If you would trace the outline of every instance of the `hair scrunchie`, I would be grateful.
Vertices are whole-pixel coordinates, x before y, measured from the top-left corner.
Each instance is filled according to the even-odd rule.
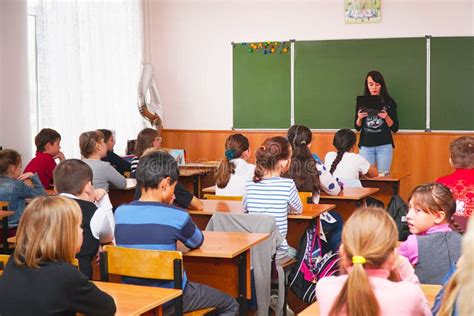
[[[352,263],[355,264],[362,264],[362,265],[366,263],[366,259],[362,256],[353,256],[352,259]]]
[[[235,151],[236,150],[231,149],[227,149],[225,152],[225,157],[229,160],[230,160],[234,159]]]
[[[306,141],[304,140],[302,141],[301,141],[300,145],[306,145]]]

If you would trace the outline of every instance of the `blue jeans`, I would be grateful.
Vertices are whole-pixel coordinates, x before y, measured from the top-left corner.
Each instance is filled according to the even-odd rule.
[[[366,147],[362,146],[359,152],[362,156],[368,160],[371,165],[377,165],[378,172],[383,172],[385,173],[390,171],[391,167],[392,160],[393,154],[393,148],[391,144],[382,145],[371,147]]]

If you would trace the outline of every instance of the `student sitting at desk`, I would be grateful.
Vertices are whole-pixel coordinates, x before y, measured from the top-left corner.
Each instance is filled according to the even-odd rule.
[[[354,213],[345,224],[340,248],[341,260],[341,266],[344,274],[339,276],[331,276],[320,279],[316,287],[317,298],[319,302],[321,315],[431,315],[427,301],[419,285],[404,281],[400,281],[397,260],[396,250],[398,239],[397,227],[391,217],[383,209],[375,208],[361,208]]]
[[[131,172],[131,163],[122,158],[114,152],[114,146],[116,142],[115,137],[111,131],[107,129],[99,129],[98,131],[102,132],[104,136],[104,141],[107,146],[107,153],[105,157],[101,158],[102,162],[103,161],[109,162],[119,173],[123,175],[127,172]]]
[[[20,154],[13,150],[5,149],[0,151],[0,201],[5,201],[9,203],[9,210],[13,211],[16,213],[8,218],[9,227],[16,227],[25,208],[25,199],[45,195],[47,195],[41,183],[38,175],[30,172],[21,174],[22,164]],[[29,186],[23,182],[28,179],[31,180],[33,187]]]
[[[131,176],[135,178],[135,173],[140,159],[146,149],[151,148],[159,148],[161,145],[162,139],[159,133],[159,131],[152,128],[146,128],[141,130],[137,136],[134,149],[134,156],[131,163]]]
[[[106,157],[107,147],[104,142],[104,135],[98,131],[89,131],[81,134],[79,140],[80,150],[83,157],[83,161],[89,165],[93,172],[93,183],[96,188],[101,188],[109,191],[110,184],[117,189],[124,189],[127,184],[125,177],[112,167],[109,162],[101,161],[101,158]]]
[[[250,156],[249,140],[243,134],[233,134],[228,137],[225,144],[225,156],[222,160],[216,172],[216,195],[223,196],[244,196],[246,182],[252,179],[255,171],[255,165],[248,163]]]
[[[175,188],[174,192],[175,198],[173,202],[176,206],[181,207],[185,209],[196,210],[203,210],[203,205],[201,201],[191,193],[187,190],[185,186],[179,182],[177,182]],[[153,148],[153,147],[145,150],[142,157],[148,154],[158,151],[164,152],[168,153],[167,149],[163,148]],[[136,186],[134,200],[139,200],[141,196],[141,190],[139,184]]]
[[[117,245],[126,247],[161,250],[176,250],[176,242],[181,241],[190,249],[198,248],[203,242],[204,237],[202,233],[193,222],[188,213],[182,209],[171,206],[174,196],[174,190],[178,177],[178,165],[172,156],[161,151],[157,151],[141,157],[136,174],[137,182],[142,191],[140,200],[120,206],[115,213],[116,221],[116,228],[115,233]],[[213,288],[200,284],[188,281],[185,272],[183,278],[183,306],[184,312],[215,306],[217,315],[226,315],[233,316],[237,313],[239,306],[233,298]],[[167,282],[145,279],[127,278],[122,279],[127,283],[154,286],[172,287],[172,282]]]
[[[246,191],[243,200],[244,209],[251,214],[260,214],[271,215],[275,217],[276,224],[284,240],[277,248],[276,259],[280,261],[285,261],[292,257],[296,257],[296,250],[289,246],[286,239],[288,228],[288,213],[297,214],[301,214],[303,209],[302,203],[299,197],[295,182],[291,179],[281,177],[289,168],[291,157],[291,147],[286,138],[278,136],[266,140],[258,149],[256,153],[256,167],[253,181],[248,181],[246,185]]]
[[[321,162],[314,159],[310,151],[312,138],[312,133],[308,127],[301,125],[294,125],[288,131],[288,138],[293,150],[290,167],[285,176],[294,180],[298,191],[303,192],[312,192],[312,202],[318,205],[321,189],[329,194],[338,194],[341,189],[336,179],[334,179]],[[323,247],[325,252],[331,251],[336,252],[340,245],[343,222],[342,218],[337,212],[331,211],[320,215],[321,224],[323,229],[322,239],[324,240]]]
[[[376,167],[372,165],[362,156],[353,152],[356,141],[356,135],[351,129],[342,129],[337,131],[333,140],[333,144],[337,151],[338,152],[328,152],[325,157],[325,166],[329,169],[331,174],[342,182],[343,182],[345,187],[363,187],[359,180],[359,174],[365,175],[370,178],[379,175]]]
[[[451,191],[456,201],[456,211],[453,216],[453,220],[460,225],[461,230],[465,231],[468,218],[473,215],[474,209],[474,137],[470,136],[465,136],[453,140],[450,145],[450,157],[449,161],[451,165],[455,170],[452,174],[441,177],[436,180],[436,182],[446,185]]]
[[[92,169],[83,161],[76,159],[68,159],[60,163],[53,172],[56,192],[61,195],[72,199],[77,202],[81,209],[82,215],[83,241],[80,251],[75,255],[79,262],[79,268],[82,273],[90,279],[92,278],[92,266],[91,262],[97,253],[99,246],[99,242],[104,243],[113,242],[114,220],[111,203],[107,192],[103,189],[95,189],[92,184],[93,176]]]
[[[27,207],[19,224],[14,255],[10,257],[0,281],[0,295],[1,299],[0,312],[1,316],[60,315],[75,315],[79,313],[87,315],[115,315],[116,307],[113,298],[99,289],[82,274],[76,267],[71,264],[82,243],[82,215],[78,204],[67,198],[59,196],[35,198]]]
[[[61,136],[57,131],[48,128],[44,128],[35,136],[35,144],[37,149],[36,156],[29,162],[24,171],[25,172],[37,173],[45,189],[50,189],[53,185],[53,171],[56,166],[55,158],[57,158],[61,161],[65,159],[64,154],[60,151],[61,147],[60,146]]]

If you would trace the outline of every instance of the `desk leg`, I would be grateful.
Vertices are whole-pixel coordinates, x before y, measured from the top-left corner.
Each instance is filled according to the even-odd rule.
[[[200,197],[199,186],[199,180],[200,176],[198,175],[194,176],[193,177],[193,186],[194,196],[198,197],[196,198],[202,198]]]
[[[6,216],[2,219],[3,233],[3,253],[8,254],[10,254],[9,246],[8,241],[9,228],[8,223],[8,217]]]
[[[399,193],[399,182],[397,181],[398,182],[394,182],[393,185],[393,193],[394,195],[398,195]]]
[[[246,271],[247,259],[247,252],[243,252],[237,259],[236,257],[236,261],[238,265],[238,273],[239,295],[238,299],[239,305],[239,315],[244,316],[247,314],[247,283],[246,285],[247,277]]]

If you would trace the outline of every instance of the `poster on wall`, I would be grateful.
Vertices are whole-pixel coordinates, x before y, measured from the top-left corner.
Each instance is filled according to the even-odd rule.
[[[381,0],[344,0],[345,18],[345,23],[376,23],[381,22]]]

